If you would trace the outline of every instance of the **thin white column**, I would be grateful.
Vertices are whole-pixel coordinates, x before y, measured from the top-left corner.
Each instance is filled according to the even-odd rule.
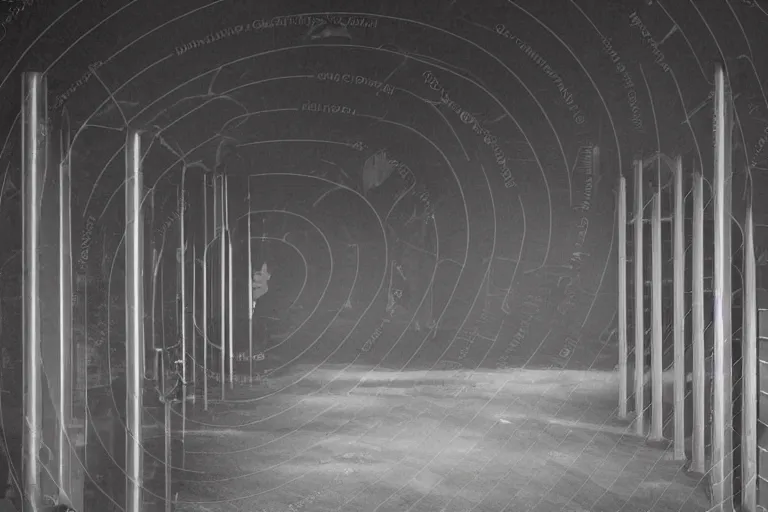
[[[186,259],[185,202],[186,197],[185,192],[185,186],[186,166],[182,170],[178,201],[179,217],[179,229],[180,233],[179,242],[179,254],[180,310],[181,350],[182,392],[181,412],[182,432],[182,447],[184,444],[186,435],[187,395],[187,381],[188,377],[187,366],[187,332],[186,328],[187,324],[186,293]],[[182,468],[184,467],[185,459],[186,458],[182,457]]]
[[[224,180],[223,174],[216,177],[218,208],[219,206],[218,217],[217,232],[219,236],[220,256],[220,266],[219,270],[220,286],[220,311],[220,369],[221,391],[221,400],[225,401],[226,377],[226,328],[227,324],[226,307],[226,286],[227,282],[226,263],[226,244],[224,212],[226,207],[225,203]]]
[[[743,300],[744,308],[743,327],[742,380],[743,384],[742,399],[743,428],[741,449],[742,453],[741,467],[742,471],[742,511],[747,512],[756,512],[757,508],[757,365],[757,316],[756,293],[756,267],[754,243],[754,225],[751,201],[747,206],[745,227],[744,256],[744,292]]]
[[[164,469],[164,487],[165,491],[164,508],[165,512],[172,512],[172,474],[171,472],[173,463],[172,459],[171,414],[172,403],[171,398],[167,398],[163,403],[164,409],[164,461],[163,465]]]
[[[653,196],[652,213],[652,300],[651,308],[652,318],[651,346],[652,408],[651,412],[652,418],[650,440],[661,440],[663,436],[663,421],[662,378],[663,374],[662,361],[663,348],[662,343],[663,332],[662,313],[662,249],[661,226],[661,191],[656,191]]]
[[[59,213],[60,261],[59,276],[60,334],[59,338],[60,380],[59,410],[61,425],[59,433],[58,478],[61,488],[61,494],[66,495],[68,503],[75,508],[82,507],[81,490],[75,487],[81,487],[79,468],[72,463],[75,447],[72,425],[73,367],[74,348],[73,335],[73,283],[71,193],[71,159],[68,118],[65,114],[60,137],[59,189]]]
[[[715,69],[715,127],[714,204],[714,228],[715,248],[713,286],[714,308],[714,357],[713,374],[714,382],[712,440],[712,495],[714,504],[720,511],[732,510],[732,439],[731,435],[732,419],[731,345],[732,335],[731,310],[731,268],[732,263],[731,242],[731,181],[730,136],[729,93],[723,66],[719,63]]]
[[[224,214],[225,222],[227,245],[227,289],[228,293],[227,298],[228,328],[229,375],[230,389],[234,389],[234,370],[233,321],[233,266],[232,247],[231,232],[229,222],[229,205],[228,178],[225,174],[224,179],[224,204],[225,210]]]
[[[190,373],[190,383],[194,392],[190,396],[192,404],[195,404],[197,391],[196,388],[196,377],[198,365],[197,356],[197,320],[198,316],[197,311],[197,274],[196,241],[192,246],[192,259],[193,263],[192,284],[192,326],[191,351],[192,369]]]
[[[209,313],[208,306],[208,285],[207,258],[209,243],[208,225],[209,221],[208,206],[208,180],[207,175],[203,175],[203,212],[204,219],[203,223],[204,231],[204,247],[202,263],[202,320],[203,342],[203,398],[204,410],[208,411],[208,356],[209,352],[208,329],[208,317]]]
[[[641,160],[635,160],[634,165],[635,178],[634,189],[634,275],[635,297],[634,311],[635,315],[635,390],[635,427],[637,435],[644,435],[644,390],[643,385],[644,377],[644,295],[643,250],[643,169]]]
[[[23,349],[23,450],[22,454],[24,505],[32,511],[37,512],[42,505],[42,494],[40,478],[40,465],[38,460],[42,438],[42,377],[40,365],[41,356],[40,309],[40,199],[44,182],[47,147],[46,120],[46,103],[47,85],[43,73],[31,72],[22,75],[22,157],[23,245],[22,249],[23,331],[22,335]]]
[[[693,214],[692,237],[692,385],[693,414],[692,421],[692,448],[691,471],[704,474],[705,470],[705,359],[704,336],[705,325],[704,306],[704,216],[704,184],[702,172],[696,171],[693,178]]]
[[[619,359],[618,363],[619,375],[619,418],[627,418],[627,403],[628,399],[627,390],[627,283],[626,251],[627,239],[626,233],[627,227],[626,179],[622,174],[619,181],[617,214],[618,234],[618,327]]]
[[[682,157],[678,156],[675,162],[674,176],[675,180],[674,194],[673,253],[674,263],[673,306],[674,382],[674,441],[673,455],[676,460],[685,460],[685,313],[685,248],[684,233],[685,213],[683,188],[684,184],[682,162]]]
[[[150,211],[151,218],[150,223],[152,234],[150,237],[150,242],[152,258],[152,270],[151,311],[150,315],[151,319],[151,345],[153,356],[157,347],[156,332],[156,316],[157,282],[159,263],[159,256],[156,247],[154,232],[155,225],[154,223],[155,219],[156,205],[155,200],[157,188],[153,187],[150,192]],[[156,365],[153,365],[152,372],[152,378],[158,377],[154,373],[157,369]]]
[[[251,234],[252,230],[251,215],[251,205],[250,180],[247,178],[247,206],[248,210],[247,221],[247,254],[248,262],[247,266],[248,276],[248,325],[249,333],[248,337],[249,343],[249,383],[253,384],[253,315],[254,311],[253,304],[253,274],[252,251],[252,245]]]
[[[126,272],[125,276],[126,312],[126,377],[127,381],[126,404],[126,488],[126,512],[140,512],[143,508],[142,498],[143,478],[142,418],[143,387],[142,362],[143,327],[142,254],[141,226],[143,222],[141,210],[142,182],[141,155],[141,133],[132,129],[127,136],[126,147],[126,192],[125,196],[126,228]]]

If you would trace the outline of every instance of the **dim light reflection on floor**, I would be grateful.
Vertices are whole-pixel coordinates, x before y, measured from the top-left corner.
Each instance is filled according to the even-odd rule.
[[[268,390],[243,386],[229,392],[227,402],[212,402],[207,414],[198,406],[189,412],[185,450],[186,471],[177,471],[173,480],[179,487],[177,510],[298,510],[457,511],[472,510],[595,511],[700,510],[708,508],[701,477],[686,474],[683,462],[669,460],[670,448],[649,445],[635,435],[629,422],[615,418],[618,385],[616,373],[560,370],[453,371],[369,372],[369,368],[325,367],[308,374],[312,367],[296,366],[274,378]],[[262,400],[237,403],[262,396]]]

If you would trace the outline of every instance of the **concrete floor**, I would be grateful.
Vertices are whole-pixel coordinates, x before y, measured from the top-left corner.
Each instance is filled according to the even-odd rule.
[[[683,462],[670,460],[671,447],[653,446],[634,436],[628,422],[615,418],[618,385],[614,372],[563,370],[447,371],[389,371],[361,365],[311,366],[297,365],[286,368],[264,382],[227,391],[227,402],[212,401],[206,413],[199,401],[189,409],[186,425],[184,469],[174,469],[174,492],[178,492],[177,511],[229,511],[450,512],[531,511],[598,512],[699,511],[708,509],[705,478],[686,473]],[[211,388],[210,397],[220,397],[219,388]],[[269,367],[269,359],[258,365]]]

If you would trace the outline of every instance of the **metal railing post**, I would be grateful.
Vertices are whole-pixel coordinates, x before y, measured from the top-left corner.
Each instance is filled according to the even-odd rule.
[[[253,273],[252,248],[251,231],[252,233],[251,208],[250,179],[247,179],[247,199],[246,197],[248,211],[247,220],[247,236],[248,242],[247,253],[248,263],[247,267],[249,283],[248,286],[248,308],[249,312],[248,316],[249,340],[249,383],[253,384],[253,316],[254,312],[253,301]]]
[[[674,269],[673,300],[673,335],[674,357],[674,440],[673,455],[676,460],[685,460],[685,247],[684,232],[685,214],[683,189],[684,183],[683,177],[682,158],[678,155],[675,168],[673,242]]]
[[[619,418],[626,418],[628,397],[627,392],[627,359],[628,355],[627,342],[627,265],[626,258],[627,238],[626,234],[627,228],[626,212],[627,208],[626,195],[626,178],[622,175],[619,182],[617,218],[618,230],[618,286],[619,290],[618,307],[619,375]]]
[[[743,296],[744,312],[743,325],[742,380],[743,384],[742,397],[743,431],[741,448],[742,454],[741,468],[742,472],[742,511],[747,512],[757,512],[757,405],[758,401],[757,386],[757,289],[756,260],[755,256],[753,208],[750,200],[746,210],[744,256],[744,283]]]
[[[234,351],[233,340],[234,322],[233,313],[234,309],[233,298],[233,264],[231,231],[229,223],[229,207],[228,178],[225,174],[224,179],[224,187],[223,191],[224,197],[224,223],[227,236],[227,300],[228,326],[229,375],[230,389],[234,389]]]
[[[209,222],[208,205],[208,180],[207,175],[203,175],[203,179],[204,237],[204,247],[202,265],[202,320],[203,342],[203,402],[204,410],[208,411],[208,357],[209,351],[208,328],[208,318],[209,314],[208,305],[208,283],[207,260],[207,250],[209,242],[209,237],[208,226]]]
[[[635,404],[635,430],[638,435],[643,435],[644,431],[644,339],[645,332],[644,323],[644,283],[643,260],[643,216],[644,212],[643,195],[643,169],[641,160],[635,160],[634,166],[634,274],[635,302],[634,306],[635,322],[634,344],[635,360],[634,399]]]
[[[126,512],[140,512],[143,508],[143,455],[142,432],[143,388],[143,324],[144,318],[142,278],[142,223],[141,200],[142,194],[141,135],[139,131],[131,130],[127,136],[126,147],[126,182],[125,207],[126,223],[126,272],[125,276],[126,312],[126,378],[127,382],[126,405]]]
[[[692,389],[693,398],[691,471],[701,474],[705,474],[705,404],[706,384],[704,334],[705,327],[704,304],[704,184],[702,172],[696,171],[693,177],[693,214],[692,237]]]
[[[23,329],[23,439],[22,462],[23,474],[23,512],[37,512],[42,507],[39,454],[42,440],[42,376],[40,364],[41,357],[40,308],[40,227],[41,197],[45,176],[47,145],[46,99],[47,85],[43,73],[31,72],[22,75],[22,147],[23,245],[22,249]]]
[[[732,334],[731,311],[731,273],[732,263],[731,240],[731,182],[732,174],[730,154],[730,113],[728,84],[722,64],[717,64],[715,70],[715,128],[714,205],[714,229],[715,247],[713,286],[714,308],[714,362],[713,373],[714,383],[712,441],[712,495],[715,507],[724,511],[732,509],[732,476],[733,468],[731,427],[732,423],[731,344]]]
[[[663,334],[662,309],[662,250],[661,227],[661,191],[656,191],[653,196],[652,207],[652,297],[651,312],[652,316],[651,345],[651,368],[652,386],[651,393],[652,397],[651,412],[652,419],[650,433],[650,440],[661,440],[663,436],[663,402],[662,398],[663,376],[662,360],[663,350],[662,342]]]

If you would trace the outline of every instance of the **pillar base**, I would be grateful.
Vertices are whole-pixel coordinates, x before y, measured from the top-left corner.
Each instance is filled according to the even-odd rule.
[[[689,463],[685,468],[686,473],[690,475],[702,476],[706,474],[706,469],[702,466],[694,466]]]

